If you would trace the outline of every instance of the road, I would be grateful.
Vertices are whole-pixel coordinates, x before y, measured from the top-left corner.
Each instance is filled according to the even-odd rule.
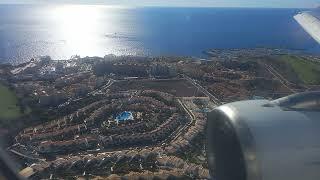
[[[192,84],[203,93],[208,97],[217,105],[218,105],[222,104],[220,100],[213,95],[204,88],[193,79],[189,77],[188,76],[183,74],[183,77]]]
[[[116,80],[111,79],[109,80],[108,81],[108,82],[100,88],[93,91],[87,94],[92,95],[93,95],[100,91],[101,90],[109,88],[115,81]]]
[[[290,87],[290,85],[291,83],[278,72],[270,65],[269,65],[265,63],[263,63],[268,71],[284,86],[291,91],[291,92],[296,93],[296,91]]]
[[[192,111],[191,111],[182,103],[180,99],[177,99],[178,102],[181,106],[187,113],[190,117],[191,121],[187,124],[186,124],[178,130],[173,133],[169,136],[169,140],[170,139],[173,137],[172,141],[176,140],[181,134],[181,133],[187,129],[187,127],[190,127],[192,123],[196,120],[196,118]]]
[[[9,151],[17,155],[18,156],[28,159],[40,161],[45,162],[45,159],[37,158],[26,155],[16,151],[14,149],[10,149]]]

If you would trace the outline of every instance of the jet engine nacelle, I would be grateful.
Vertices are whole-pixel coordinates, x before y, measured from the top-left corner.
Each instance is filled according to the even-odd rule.
[[[208,126],[207,130],[208,140],[207,149],[208,161],[211,175],[213,179],[224,180],[311,180],[320,179],[320,92],[310,92],[293,95],[273,101],[265,100],[259,100],[241,101],[223,105],[210,112],[208,116]]]

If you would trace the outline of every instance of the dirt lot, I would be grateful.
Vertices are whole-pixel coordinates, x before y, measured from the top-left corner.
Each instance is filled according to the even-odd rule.
[[[194,86],[185,80],[183,79],[174,79],[172,80],[134,80],[120,81],[116,82],[110,87],[112,92],[124,91],[131,90],[150,90],[150,89],[169,93],[179,97],[200,96],[204,96],[201,92],[197,90]]]

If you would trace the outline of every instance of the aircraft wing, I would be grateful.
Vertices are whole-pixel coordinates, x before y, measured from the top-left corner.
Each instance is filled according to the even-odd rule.
[[[303,12],[294,16],[294,19],[303,27],[305,31],[309,34],[319,43],[320,43],[320,13],[318,12]]]

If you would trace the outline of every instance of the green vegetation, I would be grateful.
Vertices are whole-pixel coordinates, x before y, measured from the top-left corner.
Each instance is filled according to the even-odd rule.
[[[16,104],[18,104],[18,100],[15,94],[7,87],[1,84],[0,85],[0,119],[12,119],[20,117],[22,114],[22,113],[19,106]]]
[[[287,65],[292,68],[292,69],[297,75],[300,80],[306,84],[312,85],[319,84],[320,84],[320,63],[314,62],[297,56],[293,56],[285,55],[283,56],[281,56],[280,60],[284,62]]]

